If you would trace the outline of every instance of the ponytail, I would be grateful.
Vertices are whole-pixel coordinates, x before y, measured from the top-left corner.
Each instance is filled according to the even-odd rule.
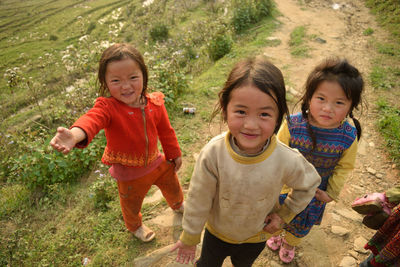
[[[355,117],[354,119],[352,112],[349,113],[350,119],[351,117],[353,121],[357,131],[357,135],[358,141],[360,140],[362,133],[362,131],[360,123]]]

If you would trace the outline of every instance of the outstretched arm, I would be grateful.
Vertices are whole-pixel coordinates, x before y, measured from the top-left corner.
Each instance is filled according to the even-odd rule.
[[[54,136],[50,142],[51,146],[58,151],[63,153],[64,154],[68,154],[75,145],[85,139],[86,139],[86,134],[81,128],[75,127],[68,129],[63,127],[59,127],[58,126],[56,135]]]

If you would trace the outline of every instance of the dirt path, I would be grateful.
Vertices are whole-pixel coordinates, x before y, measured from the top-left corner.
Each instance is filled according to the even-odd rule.
[[[368,192],[383,191],[396,183],[399,176],[391,162],[386,157],[383,146],[375,127],[374,101],[376,97],[368,82],[368,76],[374,56],[374,52],[369,44],[370,38],[385,39],[385,32],[378,28],[374,18],[361,0],[342,0],[336,9],[330,0],[312,0],[300,5],[298,0],[278,0],[277,6],[282,15],[277,19],[282,23],[272,37],[281,40],[281,45],[274,47],[266,47],[263,52],[273,62],[280,67],[284,74],[288,85],[292,92],[301,91],[303,85],[307,75],[317,62],[330,55],[345,57],[362,72],[367,83],[365,99],[369,109],[363,109],[362,116],[356,115],[360,119],[363,130],[363,136],[360,143],[356,168],[344,187],[339,203],[328,203],[322,224],[314,228],[299,247],[294,262],[285,266],[355,266],[368,255],[362,248],[367,239],[373,235],[374,231],[367,228],[361,224],[362,217],[351,210],[350,205],[354,199]],[[313,35],[327,42],[311,40],[307,43],[311,48],[309,58],[296,58],[290,55],[290,49],[288,43],[292,30],[299,26],[305,26],[308,35]],[[276,253],[271,252],[266,248],[253,266],[284,266]],[[140,266],[187,266],[173,263],[173,254],[155,263],[147,263]],[[363,31],[369,27],[375,30],[373,36],[364,36]],[[231,266],[229,259],[225,261],[224,266]],[[176,225],[176,216],[171,221]],[[165,249],[160,253],[165,255]]]

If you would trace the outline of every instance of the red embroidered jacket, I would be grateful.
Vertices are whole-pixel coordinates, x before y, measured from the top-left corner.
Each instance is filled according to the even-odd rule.
[[[78,127],[85,131],[87,138],[75,146],[79,148],[83,148],[87,146],[101,129],[105,129],[105,133],[107,142],[102,158],[102,162],[109,165],[116,163],[132,167],[145,167],[156,159],[160,153],[158,149],[158,139],[160,140],[166,159],[174,159],[182,155],[175,132],[169,121],[167,112],[164,103],[164,95],[160,92],[156,92],[146,95],[147,105],[143,108],[133,108],[119,101],[112,97],[97,97],[94,107],[76,121],[71,127]]]

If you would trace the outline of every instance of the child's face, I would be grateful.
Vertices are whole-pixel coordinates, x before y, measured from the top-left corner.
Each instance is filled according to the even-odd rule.
[[[112,97],[132,107],[140,107],[141,105],[140,101],[141,95],[143,88],[143,75],[141,70],[138,64],[133,60],[128,58],[117,61],[113,61],[108,64],[106,70],[105,78],[107,87]]]
[[[256,87],[252,85],[247,85],[234,89],[230,94],[230,100],[227,106],[226,115],[228,127],[235,139],[237,146],[244,152],[248,154],[254,154],[260,152],[267,141],[273,134],[275,129],[279,113],[278,108],[273,98]]]
[[[330,129],[333,128],[337,128],[345,118],[349,112],[352,102],[346,96],[341,86],[336,82],[327,81],[323,81],[317,88],[312,97],[309,104],[310,108],[310,123],[317,127]]]

